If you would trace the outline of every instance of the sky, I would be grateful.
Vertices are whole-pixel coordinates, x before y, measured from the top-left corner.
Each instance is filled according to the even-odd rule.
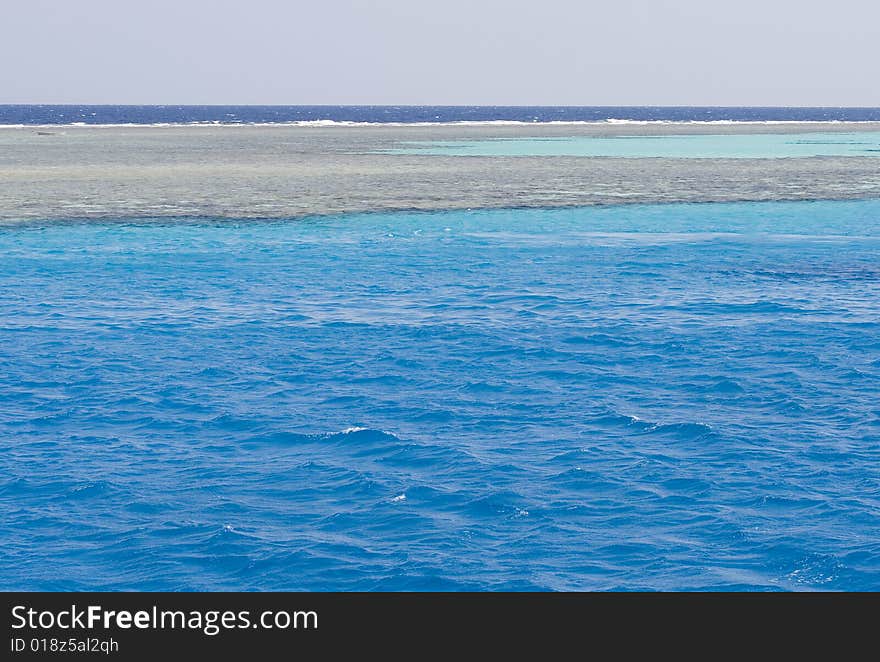
[[[880,106],[880,3],[875,0],[728,0],[722,3],[709,0],[446,0],[237,0],[29,0],[5,3],[0,14],[0,103],[221,104],[683,105]]]

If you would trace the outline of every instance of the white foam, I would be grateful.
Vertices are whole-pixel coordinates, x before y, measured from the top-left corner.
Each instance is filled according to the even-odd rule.
[[[733,120],[726,119],[714,120],[641,120],[610,118],[597,120],[561,120],[539,121],[489,120],[474,120],[438,122],[362,122],[329,120],[325,119],[284,122],[223,122],[219,120],[200,122],[174,123],[170,122],[156,123],[113,123],[97,124],[80,122],[72,123],[38,124],[0,124],[0,129],[14,129],[29,128],[36,129],[70,127],[89,129],[124,128],[181,128],[276,127],[334,128],[357,127],[391,127],[395,128],[416,127],[482,127],[505,126],[587,126],[615,124],[622,125],[739,125],[748,126],[777,125],[878,124],[880,120]]]

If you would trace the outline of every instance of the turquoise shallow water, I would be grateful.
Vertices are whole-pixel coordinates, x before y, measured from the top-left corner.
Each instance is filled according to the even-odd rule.
[[[0,579],[5,589],[544,589],[880,589],[880,201],[666,205],[582,209],[378,214],[284,222],[53,223],[0,230],[0,543]]]
[[[557,156],[647,158],[655,157],[672,158],[781,158],[831,156],[880,156],[880,132],[822,133],[796,134],[680,135],[595,137],[526,138],[459,141],[438,141],[412,142],[390,153],[453,156]]]

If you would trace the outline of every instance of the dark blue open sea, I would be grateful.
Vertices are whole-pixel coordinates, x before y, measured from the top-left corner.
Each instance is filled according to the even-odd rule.
[[[530,122],[598,122],[612,120],[678,122],[731,122],[826,121],[880,121],[880,108],[794,107],[699,107],[589,106],[585,107],[555,106],[217,106],[48,105],[0,105],[0,125],[83,124],[93,125],[112,124],[266,124],[289,123],[378,123]]]
[[[273,222],[193,221],[40,223],[0,229],[0,574],[3,589],[278,590],[543,589],[880,589],[880,201],[655,205],[580,209],[374,214]]]

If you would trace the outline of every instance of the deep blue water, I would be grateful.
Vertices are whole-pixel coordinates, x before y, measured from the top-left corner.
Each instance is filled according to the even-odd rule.
[[[624,120],[659,121],[880,121],[880,108],[684,107],[589,106],[585,107],[533,106],[174,106],[76,105],[0,105],[0,125],[74,124],[237,123],[279,123],[320,121],[385,123],[519,121],[523,122]]]
[[[285,222],[55,223],[0,230],[0,589],[559,589],[880,589],[880,201],[628,206],[586,209],[376,214]]]

